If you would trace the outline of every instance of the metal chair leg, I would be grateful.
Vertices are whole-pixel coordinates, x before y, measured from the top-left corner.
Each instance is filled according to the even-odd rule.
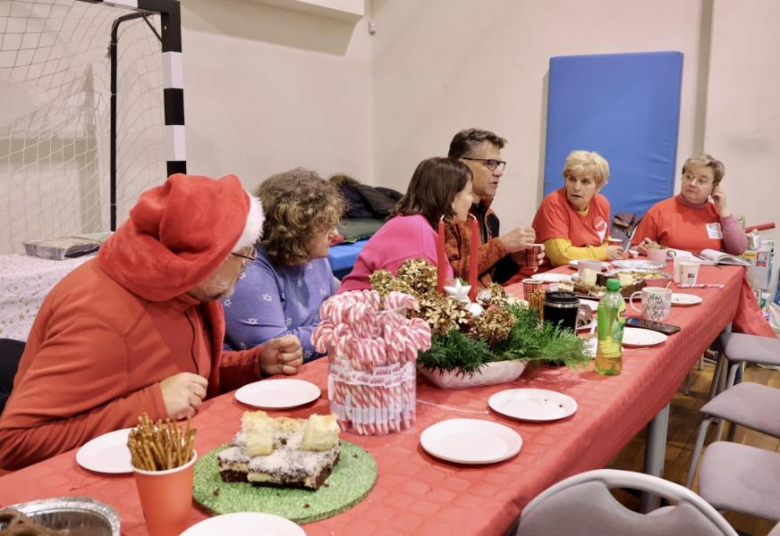
[[[708,396],[708,400],[711,400],[715,395],[719,393],[719,388],[721,377],[723,372],[724,362],[727,361],[727,357],[722,352],[718,352],[718,357],[716,361],[716,365],[709,394]]]
[[[740,363],[730,363],[728,370],[728,377],[726,381],[726,385],[724,390],[731,388],[734,384],[737,372],[743,364]],[[723,431],[725,423],[724,419],[720,419],[717,428],[715,441],[720,441]],[[734,426],[733,423],[730,429],[729,435],[731,435]],[[730,442],[733,439],[729,439]]]
[[[702,451],[708,428],[713,421],[711,417],[705,416],[701,424],[694,449],[691,463],[686,481],[686,487],[691,489],[700,456]]]
[[[736,431],[738,426],[735,422],[730,422],[729,429],[729,431],[727,435],[727,441],[732,442],[734,442],[735,436]]]

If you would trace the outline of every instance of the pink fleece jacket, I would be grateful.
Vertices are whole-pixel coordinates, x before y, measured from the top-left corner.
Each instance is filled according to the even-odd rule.
[[[425,218],[419,214],[411,216],[398,216],[391,219],[381,227],[379,231],[372,236],[359,255],[351,273],[343,279],[339,292],[371,289],[369,276],[376,270],[386,270],[395,275],[401,264],[408,259],[422,258],[437,266],[436,242],[437,234]],[[446,259],[448,280],[454,276],[450,263]]]

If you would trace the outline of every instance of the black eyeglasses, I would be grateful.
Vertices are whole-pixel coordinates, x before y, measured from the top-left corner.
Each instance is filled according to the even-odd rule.
[[[240,253],[235,252],[231,252],[231,256],[232,255],[239,257],[247,261],[242,261],[242,266],[246,266],[250,262],[254,261],[257,257],[258,253],[256,248],[252,245],[249,255],[245,255]]]
[[[479,161],[483,163],[489,171],[494,171],[498,168],[503,172],[506,166],[506,162],[501,160],[478,158],[466,157],[462,157],[463,160]]]

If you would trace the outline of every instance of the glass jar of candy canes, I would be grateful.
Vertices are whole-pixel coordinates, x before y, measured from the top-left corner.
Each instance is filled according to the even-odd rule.
[[[312,339],[318,351],[329,353],[329,371],[328,388],[331,411],[336,414],[342,431],[363,435],[384,435],[408,429],[413,425],[416,417],[416,360],[418,351],[430,349],[431,333],[428,324],[420,318],[408,319],[405,311],[418,308],[418,302],[411,296],[398,292],[390,292],[383,301],[376,291],[354,291],[336,295],[323,303],[320,313],[323,322],[313,331]]]

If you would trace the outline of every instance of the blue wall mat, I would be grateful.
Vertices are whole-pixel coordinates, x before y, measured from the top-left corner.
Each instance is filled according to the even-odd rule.
[[[640,53],[554,57],[550,59],[545,170],[544,179],[544,195],[563,186],[562,172],[567,154],[574,149],[597,151],[609,162],[611,175],[608,184],[601,192],[610,200],[613,216],[621,211],[642,214],[655,203],[671,196],[678,172],[676,166],[683,56],[680,52]]]

